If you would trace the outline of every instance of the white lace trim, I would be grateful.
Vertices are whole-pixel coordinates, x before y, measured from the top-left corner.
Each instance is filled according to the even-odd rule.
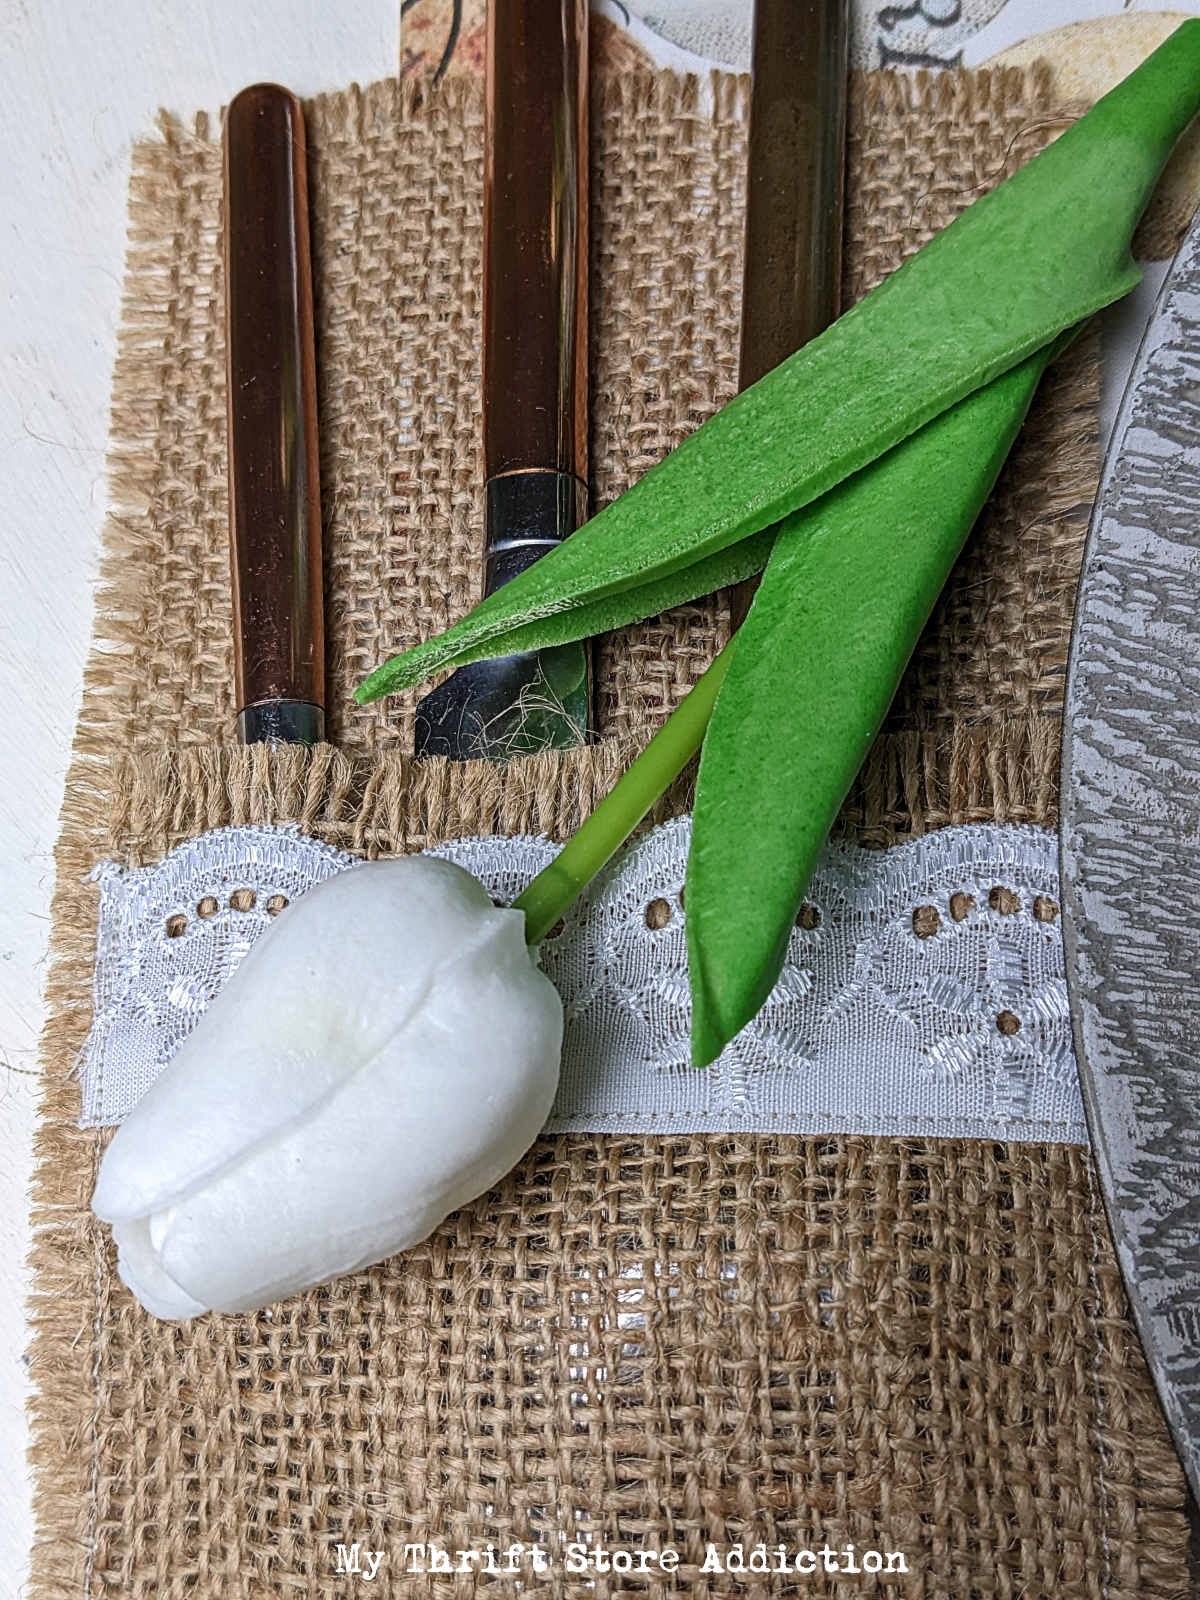
[[[778,985],[760,1015],[704,1073],[688,1066],[689,1001],[681,905],[690,819],[658,827],[618,857],[566,917],[563,932],[543,946],[542,964],[563,997],[566,1019],[562,1082],[547,1129],[626,1132],[779,1131],[997,1138],[1087,1143],[1083,1111],[1071,1046],[1059,920],[1056,840],[1036,828],[979,826],[942,830],[882,853],[831,843],[816,873]],[[281,903],[356,860],[292,830],[247,827],[219,830],[182,844],[155,867],[127,871],[107,862],[93,873],[101,887],[94,1023],[82,1053],[83,1126],[118,1123],[166,1063]],[[498,837],[458,841],[435,850],[474,871],[498,900],[510,900],[557,851],[544,839]]]

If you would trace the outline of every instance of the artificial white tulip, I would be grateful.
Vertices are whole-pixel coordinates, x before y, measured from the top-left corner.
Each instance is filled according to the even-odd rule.
[[[92,1203],[98,1216],[112,1223],[122,1277],[148,1311],[166,1319],[251,1310],[409,1247],[427,1236],[448,1213],[492,1186],[529,1147],[549,1113],[559,1074],[562,1004],[526,944],[524,913],[496,908],[477,879],[455,864],[429,856],[368,863],[327,880],[298,899],[260,938],[178,1053],[119,1128],[104,1158]]]

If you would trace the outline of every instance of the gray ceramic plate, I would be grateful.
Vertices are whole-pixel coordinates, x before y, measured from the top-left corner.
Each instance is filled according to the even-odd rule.
[[[1062,858],[1065,936],[1075,1038],[1091,1132],[1111,1223],[1135,1316],[1193,1491],[1200,1490],[1200,226],[1194,223],[1159,299],[1118,417],[1091,528],[1077,607],[1068,686],[1063,761]]]

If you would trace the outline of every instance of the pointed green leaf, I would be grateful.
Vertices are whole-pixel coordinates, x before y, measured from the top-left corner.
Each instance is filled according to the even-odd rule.
[[[815,861],[857,771],[876,737],[920,632],[1011,446],[1051,352],[1046,350],[979,390],[820,500],[785,521],[735,649],[705,738],[699,771],[686,890],[688,951],[693,1004],[692,1054],[697,1067],[710,1063],[760,1008],[775,984]]]
[[[605,633],[740,582],[764,569],[776,534],[771,527],[701,561],[652,582],[589,601],[526,624],[516,626],[445,661],[443,666],[456,668],[476,660],[546,648]],[[365,681],[355,696],[363,704],[408,684],[401,670],[408,657],[401,656],[388,661]]]
[[[670,575],[745,539],[814,500],[945,410],[1133,287],[1140,277],[1129,252],[1131,234],[1171,147],[1200,105],[1200,20],[1187,21],[1144,63],[1034,160],[979,200],[838,322],[726,406],[628,491],[559,547],[493,595],[447,633],[410,651],[391,666],[388,688],[412,686],[467,653],[504,653],[495,643],[517,627]],[[378,674],[358,691],[360,700],[380,694]]]

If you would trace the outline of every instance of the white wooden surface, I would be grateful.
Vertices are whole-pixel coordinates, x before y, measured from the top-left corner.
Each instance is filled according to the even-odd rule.
[[[134,138],[151,130],[159,105],[188,118],[197,107],[216,112],[244,83],[280,80],[304,95],[394,73],[399,57],[399,0],[211,0],[199,7],[176,0],[112,0],[102,7],[61,0],[4,0],[0,16],[0,400],[0,1072],[0,1600],[23,1593],[32,1527],[25,1457],[24,1274],[36,1046],[52,877],[51,855],[88,637],[104,494],[103,460],[123,258],[129,152]]]

